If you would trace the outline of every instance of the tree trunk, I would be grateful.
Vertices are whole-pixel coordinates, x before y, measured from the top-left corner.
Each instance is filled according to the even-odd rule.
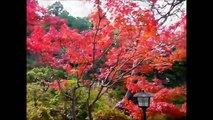
[[[88,106],[88,112],[89,120],[93,120],[92,111],[92,106]]]
[[[72,103],[72,107],[71,105],[72,109],[72,120],[77,120],[76,117],[76,108],[75,110],[76,104],[76,89],[75,86],[72,90],[72,94],[74,96],[72,96],[73,98]]]

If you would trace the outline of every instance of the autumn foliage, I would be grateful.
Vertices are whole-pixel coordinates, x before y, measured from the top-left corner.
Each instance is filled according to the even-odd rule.
[[[150,117],[160,114],[163,114],[169,117],[178,118],[182,118],[186,116],[186,102],[180,106],[178,106],[172,103],[176,100],[179,100],[186,101],[186,88],[184,87],[178,87],[172,89],[164,88],[158,91],[152,99],[151,97],[151,101],[150,106],[147,110],[147,116]],[[131,101],[130,101],[125,98],[124,99],[126,104],[122,107],[128,110],[133,117],[133,118],[137,120],[137,119],[140,120],[141,114],[141,109]]]
[[[186,102],[186,87],[178,87],[173,89],[165,88],[160,80],[154,77],[153,81],[148,81],[144,75],[146,75],[155,69],[159,71],[163,71],[171,68],[174,62],[179,61],[186,57],[186,17],[183,13],[182,19],[175,24],[168,27],[163,27],[159,26],[152,13],[151,10],[143,9],[135,3],[127,1],[125,4],[122,0],[108,0],[105,4],[100,2],[95,1],[94,10],[88,17],[93,23],[93,28],[89,30],[78,33],[77,30],[72,30],[67,26],[66,21],[55,16],[49,15],[46,10],[38,6],[37,0],[27,0],[27,31],[29,34],[27,37],[27,50],[39,55],[40,61],[45,64],[58,68],[64,68],[69,74],[77,76],[78,82],[85,83],[84,81],[91,81],[100,82],[103,86],[110,87],[119,81],[124,81],[126,88],[130,90],[134,93],[144,89],[146,92],[155,93],[155,95],[152,99],[151,104],[147,111],[148,116],[152,116],[159,113],[178,118],[182,117],[186,115],[186,103],[181,107],[174,105],[173,101],[177,99],[181,99]],[[141,109],[131,101],[125,100],[125,104],[123,108],[127,109],[132,116],[136,120],[141,118]],[[50,84],[53,88],[59,89],[55,82]],[[47,25],[50,30],[44,30]],[[139,81],[137,83],[133,83],[134,79]],[[85,78],[86,73],[90,78]],[[130,73],[134,70],[134,75]]]

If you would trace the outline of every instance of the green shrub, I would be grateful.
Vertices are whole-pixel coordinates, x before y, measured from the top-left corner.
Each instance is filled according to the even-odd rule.
[[[165,116],[167,115],[161,114],[156,114],[156,115],[148,117],[147,120],[170,120]]]
[[[68,120],[72,118],[71,115],[72,115],[71,106],[71,101],[68,100],[63,94],[56,90],[50,88],[46,90],[44,90],[42,86],[40,84],[36,83],[28,83],[27,86],[27,118],[30,120],[62,120],[60,119],[65,118]],[[87,96],[88,88],[83,87],[76,90],[77,101],[76,106],[76,111],[77,109],[76,115],[78,120],[85,120],[87,117]],[[109,92],[105,94],[98,100],[94,106],[94,111],[92,112],[102,111],[106,109],[108,109],[113,108],[117,100],[113,97],[114,91],[110,90]],[[75,85],[76,87],[76,81],[74,80],[68,80],[69,90],[65,91],[69,94],[71,94],[71,90]],[[95,99],[95,98],[98,93],[98,88],[93,88],[91,92],[90,102]]]
[[[156,114],[156,115],[148,117],[147,120],[186,120],[186,117],[178,118],[174,118],[174,117],[163,114]]]
[[[67,111],[68,108],[69,110],[70,103],[62,96],[60,96],[60,94],[58,91],[51,89],[44,91],[40,85],[35,83],[28,83],[27,86],[27,119],[30,120],[58,120],[62,119],[63,116],[65,111]]]
[[[76,93],[78,97],[77,104],[78,109],[79,107],[79,111],[77,115],[78,120],[85,120],[87,117],[88,116],[87,111],[87,94],[88,88],[81,88],[76,91],[78,93]],[[93,112],[101,111],[107,109],[113,108],[116,102],[116,99],[110,95],[114,91],[109,91],[109,92],[105,94],[98,100],[94,106]],[[95,98],[98,93],[98,88],[93,88],[91,91],[90,102],[95,99]]]
[[[118,100],[120,100],[124,97],[122,96],[125,96],[127,90],[123,90],[122,87],[123,86],[116,86],[114,89],[114,90],[116,94],[117,95],[115,95]]]
[[[28,70],[27,75],[27,82],[29,83],[31,82],[35,82],[43,80],[52,81],[56,80],[63,79],[67,78],[66,72],[64,70],[58,69],[52,69],[49,67],[37,67],[35,68],[34,68],[30,70]]]
[[[96,112],[93,114],[94,118],[94,120],[132,120],[130,117],[119,111],[114,110],[110,109],[104,109],[106,110],[101,110],[97,112]]]

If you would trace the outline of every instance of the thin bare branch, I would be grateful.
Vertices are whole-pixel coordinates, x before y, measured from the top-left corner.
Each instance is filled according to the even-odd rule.
[[[120,51],[117,57],[115,65],[113,66],[111,70],[107,75],[104,80],[104,81],[102,85],[103,86],[108,79],[110,75],[118,65],[120,56],[122,52],[123,51]]]
[[[124,76],[129,73],[140,65],[145,59],[146,58],[140,60],[136,63],[138,64],[134,64],[136,65],[134,66],[125,72],[121,74],[121,75],[114,79],[114,82],[111,84],[107,84],[109,85],[105,86],[110,88],[111,87],[116,83],[123,79]]]
[[[93,102],[88,105],[92,107],[93,107],[93,106],[97,100],[98,100],[101,93],[104,87],[102,85],[101,88],[99,90],[98,95],[97,93],[96,98],[92,101]]]
[[[120,65],[120,66],[114,73],[111,79],[113,79],[117,72],[120,71],[123,66],[128,62],[135,56],[136,50],[134,50],[133,54],[122,63],[122,65]]]
[[[176,14],[177,13],[176,9],[175,11],[173,11],[176,6],[178,6],[180,3],[180,7],[178,8],[182,7],[183,3],[185,0],[174,0],[171,2],[170,2],[166,0],[163,1],[166,3],[163,7],[162,5],[162,7],[156,4],[155,7],[153,4],[151,8],[152,8],[152,11],[154,15],[154,10],[156,11],[159,16],[160,14],[160,18],[157,19],[157,21],[163,21],[161,22],[160,22],[159,26],[161,26],[167,21],[168,17]],[[162,10],[168,6],[170,6],[169,10],[164,14],[161,12],[163,11],[165,10]]]
[[[100,57],[97,61],[99,62],[110,49],[113,45],[114,43],[114,42],[110,44],[104,51]]]
[[[63,95],[72,101],[73,99],[71,96],[64,92],[64,91],[60,84],[59,80],[57,80],[57,83],[59,87],[60,92],[64,94]]]

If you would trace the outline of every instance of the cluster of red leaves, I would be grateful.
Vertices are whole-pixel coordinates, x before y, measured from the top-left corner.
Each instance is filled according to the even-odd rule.
[[[184,99],[185,101],[186,95],[185,97],[186,92],[184,87],[176,87],[178,88],[170,89],[169,90],[165,88],[157,92],[153,98],[151,98],[151,101],[150,106],[147,110],[147,117],[153,116],[161,114],[171,117],[176,118],[181,118],[185,116],[186,116],[186,102],[180,107],[172,103],[173,100],[177,100]],[[128,101],[125,97],[124,99],[125,103],[123,107],[123,108],[128,110],[128,111],[132,116],[135,120],[141,120],[141,109],[135,104],[131,101]],[[161,91],[167,91],[166,93]]]
[[[150,0],[154,3],[153,4],[157,2],[157,0]]]
[[[50,28],[48,32],[45,31],[42,26],[34,26],[34,29],[30,36],[27,39],[27,49],[35,53],[40,55],[41,61],[43,63],[48,63],[53,66],[63,65],[62,64],[65,60],[66,62],[66,54],[61,54],[60,52],[64,49],[61,47],[69,47],[68,45],[70,41],[67,40],[70,39],[74,39],[72,40],[80,39],[81,36],[74,30],[70,30],[66,25],[61,25],[60,27],[60,31],[57,31],[55,27],[54,26],[50,26]],[[53,57],[55,54],[55,56],[59,55],[60,57],[61,58]],[[69,54],[68,52],[67,54]],[[78,56],[77,54],[76,56]]]
[[[67,83],[68,81],[64,79],[61,80],[52,82],[49,83],[49,87],[53,89],[60,90],[60,87],[61,87],[62,90],[67,90],[68,88]],[[60,86],[59,88],[58,81],[60,84]]]
[[[88,18],[93,22],[93,28],[95,28],[96,30],[97,27],[102,28],[109,23],[109,21],[105,16],[104,18],[105,14],[103,10],[102,10],[100,6],[98,6],[93,12],[89,14]],[[101,18],[102,18],[102,20],[98,19]]]
[[[48,26],[46,25],[51,25],[57,27],[61,27],[59,26],[67,23],[67,21],[56,16],[52,16],[48,14],[47,10],[39,6],[38,1],[36,0],[27,0],[27,7],[26,5],[27,9],[26,11],[27,19],[26,17],[27,23],[27,32],[29,32],[34,31],[38,26],[43,27]],[[35,26],[36,28],[34,28]]]
[[[147,117],[152,117],[156,115],[163,114],[169,117],[177,118],[181,118],[185,116],[186,116],[186,111],[183,110],[182,107],[179,107],[173,104],[165,102],[156,102],[156,103],[152,101],[151,102],[150,106],[147,110]],[[123,106],[124,109],[127,109],[130,114],[134,119],[135,120],[141,120],[141,118],[143,118],[142,110],[139,106],[135,104],[131,101],[129,101],[125,98],[124,97],[125,104]],[[182,105],[185,106],[185,104]]]
[[[27,17],[27,23],[30,24],[38,24],[36,23],[42,19],[42,15],[46,13],[47,11],[43,8],[38,5],[38,1],[34,0],[27,0],[27,4],[26,8],[27,6],[27,12],[26,10],[27,14],[26,13]]]
[[[81,74],[93,66],[94,61],[98,60],[112,44],[118,44],[118,47],[114,47],[108,50],[103,59],[105,60],[105,64],[101,65],[100,69],[110,69],[116,64],[119,63],[113,71],[126,70],[131,67],[134,60],[145,58],[142,64],[137,67],[135,71],[139,71],[145,74],[153,70],[154,68],[160,70],[171,68],[173,62],[182,58],[186,55],[185,50],[180,44],[184,43],[184,40],[178,39],[181,34],[179,35],[170,31],[176,28],[172,27],[169,29],[158,33],[158,24],[150,10],[143,10],[134,3],[128,2],[125,4],[120,1],[113,2],[108,1],[105,6],[109,13],[113,16],[114,22],[109,22],[105,15],[105,11],[100,6],[96,7],[95,11],[90,14],[89,19],[94,23],[94,29],[87,31],[85,31],[79,34],[74,30],[70,30],[64,21],[54,16],[47,15],[43,17],[40,23],[33,27],[33,31],[27,39],[27,49],[35,53],[40,54],[43,63],[48,63],[53,66],[58,66],[61,64],[60,66],[67,69],[69,73],[72,73],[70,67],[66,64],[69,63],[78,64],[79,68],[75,71],[83,71]],[[44,25],[40,24],[43,23],[51,25],[48,33],[44,29]],[[99,75],[100,78],[107,75],[110,71],[108,70],[104,70],[103,74]],[[112,72],[109,78],[111,79],[116,78],[117,72]],[[119,37],[114,38],[114,32],[117,28]],[[180,47],[176,51],[172,51],[172,46]],[[60,52],[65,50],[63,54]],[[56,60],[56,56],[60,56]],[[34,9],[35,14],[37,9]],[[102,29],[98,31],[97,29]]]
[[[186,102],[182,105],[181,109],[185,114],[187,110],[187,103]]]
[[[51,16],[49,15],[43,18],[45,19],[42,21],[44,25],[51,25],[59,29],[60,29],[60,26],[64,24],[67,24],[67,20],[63,19],[60,18],[56,16]]]
[[[83,81],[79,81],[86,86],[89,86],[91,84],[91,80],[81,80]]]
[[[153,79],[153,82],[151,82],[147,81],[145,77],[139,76],[133,76],[131,77],[126,79],[126,81],[125,81],[127,89],[133,92],[134,93],[141,91],[139,90],[144,90],[151,93],[155,93],[159,91],[164,88],[162,84],[162,81],[156,78]],[[135,80],[139,81],[136,83],[132,82]]]
[[[161,80],[154,78],[153,82],[151,82],[147,81],[145,77],[138,76],[134,76],[127,79],[125,80],[127,89],[134,93],[137,92],[141,91],[139,90],[144,90],[147,92],[151,93],[155,93],[153,98],[151,98],[151,102],[150,106],[147,110],[147,116],[153,116],[161,114],[171,117],[178,118],[184,117],[186,114],[186,102],[180,107],[176,105],[173,104],[173,102],[177,100],[186,101],[186,88],[185,86],[173,88],[164,88],[164,87]],[[128,112],[132,115],[134,119],[139,120],[141,120],[141,111],[139,107],[132,102],[127,100],[128,99],[124,98],[125,104],[123,107],[123,108],[128,110]],[[135,80],[139,80],[138,81],[137,83],[132,82]]]
[[[135,105],[132,101],[130,101],[126,98],[124,98],[125,105],[124,103],[123,108],[126,109],[127,109],[131,116],[136,120],[142,120],[140,119],[144,117],[143,116],[142,113],[141,115],[142,111],[139,107],[140,106]]]
[[[153,101],[156,102],[166,102],[171,103],[176,100],[181,100],[185,101],[186,99],[186,88],[184,87],[177,87],[172,89],[170,88],[165,88],[157,92],[153,98]]]
[[[185,116],[187,114],[181,110],[181,108],[173,104],[165,102],[155,102],[157,103],[152,102],[150,106],[147,110],[147,116],[153,116],[157,114],[164,114],[171,117],[177,118],[181,118]]]

